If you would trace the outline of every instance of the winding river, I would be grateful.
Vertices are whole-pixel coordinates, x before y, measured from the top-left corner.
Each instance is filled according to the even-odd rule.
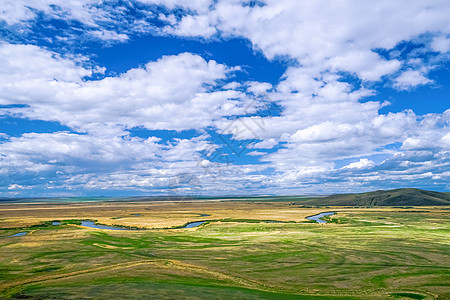
[[[195,222],[188,223],[183,227],[180,228],[192,228],[200,226],[202,224],[206,222],[204,221],[199,221]]]
[[[323,212],[312,216],[306,217],[306,219],[316,221],[318,223],[327,223],[327,221],[320,219],[323,218],[325,216],[333,215],[336,213],[332,212]]]
[[[28,234],[28,232],[19,232],[21,233],[17,233],[9,236],[4,236],[7,237],[13,237],[26,236],[24,235]]]
[[[100,229],[115,230],[138,230],[140,229],[133,229],[122,227],[110,226],[97,224],[93,221],[86,220],[81,222],[81,226],[92,228]],[[318,223],[327,223],[327,221],[320,219],[325,216],[334,215],[334,212],[324,212],[311,216],[306,217],[306,219],[315,221]],[[173,229],[194,228],[199,226],[205,223],[207,221],[196,221],[188,223],[182,227],[173,228]],[[6,237],[15,237],[24,236],[29,232],[20,232],[12,235]],[[53,221],[51,225],[61,225],[61,221]],[[281,221],[277,221],[267,220],[266,223],[282,223]],[[199,216],[208,216],[210,215],[202,214]],[[141,229],[142,231],[146,229]]]
[[[91,221],[81,221],[81,226],[92,228],[100,229],[115,230],[147,230],[145,229],[133,229],[122,227],[109,226],[105,225],[95,224],[95,222]],[[193,222],[188,222],[185,226],[181,227],[173,228],[174,229],[192,228],[197,227],[206,222],[204,221],[197,221]]]
[[[93,228],[100,229],[117,230],[127,230],[127,228],[120,227],[116,227],[103,225],[95,224],[95,222],[91,221],[82,221],[81,224],[81,226]]]

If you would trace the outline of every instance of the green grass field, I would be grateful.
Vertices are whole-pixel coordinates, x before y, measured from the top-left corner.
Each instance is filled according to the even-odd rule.
[[[379,211],[371,209],[339,213],[329,218],[329,224],[318,224],[306,222],[281,223],[225,222],[212,222],[194,229],[131,231],[96,230],[69,224],[59,226],[45,225],[32,228],[0,229],[0,296],[8,298],[51,299],[316,299],[450,299],[450,232],[449,211],[417,208],[416,211]],[[20,237],[4,237],[24,231],[33,233]]]

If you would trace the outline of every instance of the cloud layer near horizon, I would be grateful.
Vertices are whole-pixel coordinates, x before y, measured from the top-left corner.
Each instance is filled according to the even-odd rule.
[[[388,100],[377,97],[378,89],[385,87],[412,93],[421,86],[438,84],[430,73],[448,63],[450,46],[450,4],[446,1],[379,1],[375,4],[358,1],[323,2],[317,1],[138,1],[122,4],[111,1],[7,1],[1,13],[3,40],[0,44],[0,112],[3,117],[56,122],[67,129],[43,133],[29,132],[14,137],[6,131],[0,135],[0,173],[4,195],[85,194],[98,190],[155,193],[242,194],[321,193],[415,186],[450,190],[450,110],[420,115],[410,109],[390,113]],[[76,37],[81,44],[95,40],[107,47],[129,42],[129,38],[146,35],[170,36],[175,39],[198,38],[198,44],[236,38],[249,40],[256,54],[260,53],[269,60],[282,62],[286,69],[281,78],[272,82],[245,81],[246,66],[233,66],[187,52],[165,55],[119,74],[110,73],[70,40]],[[225,137],[229,142],[244,144],[251,159],[232,158],[239,153],[218,154],[224,146],[217,136]],[[49,20],[60,20],[73,25],[57,32],[39,30],[40,24]],[[151,132],[177,131],[178,137],[166,140]],[[151,136],[141,138],[132,134],[134,129],[146,129]],[[38,46],[41,39],[48,41],[48,46]],[[193,136],[183,135],[187,131],[195,131]]]

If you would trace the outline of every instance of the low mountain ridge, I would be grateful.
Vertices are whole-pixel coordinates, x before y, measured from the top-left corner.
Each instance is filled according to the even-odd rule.
[[[450,193],[446,193],[410,188],[402,188],[404,189],[384,190],[380,190],[371,192],[355,194],[338,194],[325,197],[312,199],[301,202],[304,204],[338,206],[431,206],[450,205]]]

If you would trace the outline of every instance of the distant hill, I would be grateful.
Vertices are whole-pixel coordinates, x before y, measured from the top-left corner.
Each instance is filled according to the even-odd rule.
[[[310,199],[301,202],[302,204],[313,205],[345,206],[425,206],[450,205],[450,193],[444,193],[424,190],[411,188],[403,188],[405,189],[386,190],[382,190],[371,192],[355,194],[338,194],[325,197]]]

